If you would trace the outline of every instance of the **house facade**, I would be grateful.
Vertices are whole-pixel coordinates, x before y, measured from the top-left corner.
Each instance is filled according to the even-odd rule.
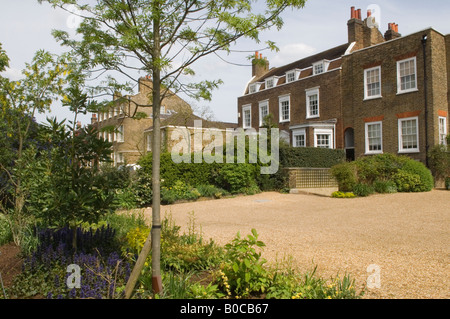
[[[153,125],[151,98],[152,90],[152,82],[150,77],[141,77],[138,82],[138,93],[135,95],[119,96],[119,95],[114,96],[113,102],[111,107],[97,114],[93,114],[92,122],[96,122],[100,136],[107,140],[113,144],[113,157],[114,165],[129,164],[135,164],[140,157],[145,154],[147,145],[146,137],[144,132],[148,127]],[[180,111],[191,110],[190,105],[178,96],[169,92],[169,93],[163,101],[161,107],[161,117],[163,118]]]
[[[161,119],[160,127],[161,149],[164,152],[170,152],[175,150],[179,152],[189,153],[203,151],[208,148],[213,149],[219,146],[223,146],[226,139],[226,134],[234,131],[238,127],[236,123],[219,122],[205,119],[194,114],[192,111],[187,110],[168,115]],[[153,126],[147,128],[144,132],[146,143],[146,153],[152,152],[153,130]]]
[[[253,62],[252,78],[247,87],[244,95],[238,98],[238,127],[260,129],[264,117],[271,112],[281,131],[293,147],[320,147],[345,149],[349,160],[363,156],[387,152],[408,155],[425,163],[427,150],[440,143],[445,143],[445,137],[449,131],[450,35],[444,35],[431,28],[405,36],[398,33],[398,25],[390,23],[386,32],[382,34],[377,23],[368,11],[366,19],[362,19],[360,10],[352,7],[350,19],[347,23],[348,29],[348,43],[283,66],[270,69],[269,62],[256,52]]]

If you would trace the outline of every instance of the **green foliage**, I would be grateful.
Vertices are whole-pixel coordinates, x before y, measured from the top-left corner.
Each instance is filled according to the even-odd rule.
[[[220,185],[229,192],[233,194],[238,193],[245,193],[246,189],[256,186],[255,179],[256,176],[255,165],[245,163],[239,164],[231,164],[225,163],[220,169],[217,176],[216,181],[216,185]]]
[[[450,190],[450,177],[446,177],[448,178],[445,178],[445,186],[447,190]]]
[[[404,172],[419,176],[419,183],[410,191],[417,192],[427,192],[432,190],[434,186],[434,180],[432,175],[429,169],[425,165],[420,162],[414,160],[410,160],[405,162],[401,169]]]
[[[399,169],[403,167],[405,163],[411,161],[410,157],[402,156],[397,156],[390,153],[380,154],[381,155],[363,157],[354,162],[357,167],[357,171],[358,181],[362,183],[371,184],[378,179],[383,179],[387,180],[397,173]]]
[[[417,174],[407,172],[403,171],[399,171],[398,173],[393,176],[393,180],[396,184],[399,192],[414,192],[419,189],[420,189],[420,176]]]
[[[228,194],[229,193],[225,190],[221,188],[217,187],[213,185],[198,185],[196,188],[200,194],[201,197],[207,197],[220,198],[223,196]]]
[[[334,198],[353,198],[357,196],[352,192],[346,192],[336,191],[338,192],[333,192],[331,196]]]
[[[13,235],[10,226],[10,221],[8,220],[8,216],[0,213],[0,246],[7,243],[11,242],[13,239]]]
[[[405,156],[398,156],[387,153],[378,155],[363,157],[352,163],[345,163],[334,166],[331,171],[333,175],[338,181],[340,191],[353,191],[356,196],[367,196],[375,192],[382,193],[409,192],[421,192],[433,190],[434,182],[431,172],[421,163]]]
[[[428,156],[429,160],[429,165],[431,170],[436,178],[445,178],[450,176],[450,148],[449,144],[445,145],[437,145],[430,149]]]
[[[397,191],[397,186],[395,182],[391,180],[386,181],[382,180],[375,180],[375,181],[373,184],[373,185],[375,192],[382,194],[389,193],[396,193]]]
[[[308,167],[317,168],[329,168],[342,162],[345,160],[345,151],[341,150],[334,149],[316,148],[304,148],[284,147],[280,147],[280,163],[282,167],[297,167],[310,168]]]
[[[114,193],[115,185],[109,182],[106,174],[100,174],[99,165],[101,161],[107,162],[111,153],[110,143],[98,138],[95,130],[86,128],[78,130],[76,134],[72,134],[66,127],[63,122],[59,123],[54,120],[49,122],[48,126],[44,127],[43,133],[43,139],[48,141],[51,151],[43,153],[34,161],[28,162],[26,169],[30,175],[25,181],[30,194],[27,200],[27,209],[29,213],[35,216],[47,225],[61,227],[69,225],[73,228],[83,222],[96,223],[101,216],[114,210]]]
[[[356,184],[357,183],[356,168],[354,164],[355,163],[345,162],[336,165],[331,168],[331,174],[334,176],[338,183],[339,190],[343,192],[351,192]]]
[[[357,183],[353,188],[353,191],[354,195],[361,197],[366,197],[374,193],[376,193],[375,192],[374,188],[370,185],[365,184],[361,183]]]
[[[241,238],[239,232],[230,244],[225,245],[225,261],[221,267],[221,287],[229,294],[234,294],[235,296],[244,297],[254,294],[265,293],[269,284],[269,274],[264,267],[266,260],[262,258],[260,249],[266,245],[258,239],[258,235],[255,229],[252,229],[252,234],[247,236],[247,238]]]

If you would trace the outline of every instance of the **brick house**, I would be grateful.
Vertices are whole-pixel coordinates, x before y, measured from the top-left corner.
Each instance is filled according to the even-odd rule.
[[[246,88],[244,95],[238,98],[238,127],[259,129],[264,116],[271,113],[291,145],[295,147],[321,147],[346,149],[348,159],[386,152],[407,155],[426,163],[426,150],[444,141],[449,131],[450,35],[444,35],[431,28],[405,36],[398,34],[398,25],[390,23],[384,35],[379,31],[378,24],[368,11],[366,20],[361,18],[361,10],[352,7],[350,20],[348,20],[348,42],[339,46],[280,67],[269,69],[269,62],[256,52],[253,62],[252,78]]]
[[[185,152],[190,152],[203,151],[207,146],[212,147],[218,145],[222,145],[226,140],[227,129],[233,131],[238,127],[236,123],[219,122],[205,119],[196,115],[191,110],[186,110],[165,116],[161,120],[160,128],[161,130],[161,151],[172,151],[174,146],[180,143],[185,143]],[[153,126],[147,128],[144,132],[146,143],[146,153],[152,151]]]
[[[93,115],[91,122],[96,123],[101,137],[113,143],[113,157],[114,165],[126,164],[135,164],[139,157],[146,153],[146,138],[144,132],[148,127],[153,125],[152,110],[151,104],[152,82],[150,77],[141,77],[138,82],[138,93],[134,95],[120,96],[118,95],[114,96],[112,106],[107,110]],[[161,107],[161,117],[163,118],[180,111],[191,110],[190,105],[178,96],[170,92],[163,101]]]

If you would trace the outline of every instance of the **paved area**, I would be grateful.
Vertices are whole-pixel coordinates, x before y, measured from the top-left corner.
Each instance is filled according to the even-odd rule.
[[[339,274],[350,273],[357,281],[357,287],[365,286],[368,278],[380,278],[380,288],[367,289],[365,298],[450,298],[450,226],[450,192],[442,190],[435,190],[428,193],[374,195],[366,198],[336,199],[321,196],[298,194],[263,193],[252,196],[242,196],[231,198],[183,203],[162,207],[162,215],[171,215],[177,225],[186,231],[190,222],[194,217],[196,228],[200,230],[205,238],[213,238],[218,244],[224,244],[232,240],[238,231],[243,235],[249,234],[254,227],[266,245],[262,255],[270,262],[280,261],[284,258],[291,257],[293,265],[301,271],[311,270],[314,266],[318,265],[318,274],[326,278]],[[376,265],[377,273],[367,271],[370,265]],[[151,208],[144,213],[151,219]]]

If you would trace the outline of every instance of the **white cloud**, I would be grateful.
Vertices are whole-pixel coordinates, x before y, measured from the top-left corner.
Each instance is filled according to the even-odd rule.
[[[279,52],[277,52],[275,56],[269,60],[271,66],[276,66],[278,67],[295,61],[311,55],[318,51],[314,47],[307,45],[303,43],[295,43],[291,44],[288,44],[281,47]]]
[[[16,81],[22,78],[22,74],[21,71],[15,68],[6,68],[6,70],[0,73],[3,77],[7,78],[12,81]]]

